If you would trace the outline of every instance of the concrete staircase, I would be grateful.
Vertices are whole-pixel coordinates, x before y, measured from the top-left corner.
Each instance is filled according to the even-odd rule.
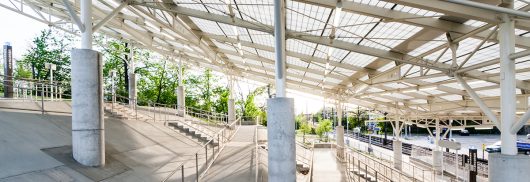
[[[114,105],[111,103],[105,103],[104,111],[112,116],[117,118],[126,120],[133,119],[144,121],[148,120],[149,118],[146,116],[140,113],[137,114],[134,110],[125,105],[123,105],[116,103]]]
[[[172,117],[176,117],[177,119],[169,120],[172,122],[168,122],[168,127],[186,134],[186,136],[189,136],[196,140],[200,143],[205,143],[213,139],[215,139],[208,145],[214,146],[218,146],[218,140],[216,134],[217,130],[214,130],[204,125],[204,122],[196,118],[189,116],[183,117],[179,117],[173,114]],[[143,121],[149,121],[153,119],[145,115],[141,112],[136,113],[134,110],[125,105],[122,105],[115,103],[114,106],[110,103],[105,103],[105,112],[116,118],[120,119],[125,120],[133,119]],[[170,112],[166,114],[171,115]]]
[[[380,181],[386,178],[383,177],[379,175],[376,181],[376,175],[370,172],[371,171],[366,171],[366,169],[362,168],[362,165],[360,170],[358,167],[359,166],[354,166],[354,169],[352,171],[348,171],[352,174],[357,177],[358,176],[366,181],[371,182],[377,182],[378,180]],[[385,179],[384,181],[386,181]]]
[[[172,122],[168,123],[169,126],[177,130],[179,130],[183,132],[188,136],[190,136],[196,139],[201,143],[205,143],[213,139],[213,140],[209,145],[213,146],[217,146],[218,145],[218,141],[217,137],[214,132],[202,125],[192,122],[193,119],[184,119],[184,121],[178,122]]]

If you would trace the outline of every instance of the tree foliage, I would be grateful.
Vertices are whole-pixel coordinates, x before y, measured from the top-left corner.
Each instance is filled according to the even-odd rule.
[[[316,129],[316,133],[319,137],[321,139],[324,134],[332,130],[332,124],[331,120],[327,119],[325,119],[320,122],[319,123]]]
[[[63,83],[65,88],[67,88],[66,93],[70,93],[69,84],[71,79],[70,72],[70,52],[71,46],[69,43],[73,40],[73,36],[54,29],[49,29],[45,30],[42,30],[38,36],[34,38],[29,49],[17,63],[14,75],[19,78],[30,78],[38,80],[49,80],[50,76],[50,71],[45,68],[45,63],[51,63],[56,65],[56,69],[53,73],[54,80]]]

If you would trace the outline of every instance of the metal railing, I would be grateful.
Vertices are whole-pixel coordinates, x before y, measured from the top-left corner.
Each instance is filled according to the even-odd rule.
[[[436,181],[436,175],[434,175],[434,171],[430,169],[423,169],[416,166],[412,164],[402,161],[402,168],[403,169],[399,170],[393,167],[393,157],[387,156],[392,159],[390,160],[383,159],[365,151],[356,149],[348,148],[344,148],[342,156],[347,157],[345,158],[347,165],[352,166],[354,162],[358,160],[369,168],[376,169],[378,172],[378,176],[382,176],[386,179],[389,179],[393,181]],[[348,168],[348,175],[356,177],[351,174],[350,168]],[[336,150],[337,156],[341,156],[337,153],[341,150]],[[374,150],[371,152],[375,152],[378,150]],[[384,155],[382,152],[379,154]],[[338,145],[337,148],[341,148]]]
[[[202,145],[201,149],[197,150],[193,155],[195,160],[191,161],[189,160],[181,164],[175,169],[170,172],[161,182],[172,181],[199,181],[206,173],[225,146],[232,138],[239,129],[241,120],[238,117],[234,122],[230,123],[227,127],[219,131],[214,135],[217,136],[217,143],[215,143],[215,138],[210,139],[209,141]],[[193,174],[188,170],[192,170],[191,172],[195,172],[195,175],[188,175]],[[179,171],[181,175],[176,175]],[[176,179],[172,179],[172,177],[176,177]],[[199,165],[201,165],[200,170]]]
[[[43,97],[43,99],[53,101],[62,101],[65,96],[71,96],[64,93],[66,83],[55,81],[51,82],[47,80],[41,80],[21,78],[17,78],[9,76],[4,75],[0,75],[0,84],[3,90],[5,87],[13,89],[13,99],[22,99],[33,100],[33,101],[41,99],[40,97]],[[5,85],[9,82],[10,84]]]

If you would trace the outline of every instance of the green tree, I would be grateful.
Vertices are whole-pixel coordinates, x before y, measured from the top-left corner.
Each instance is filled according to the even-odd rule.
[[[305,143],[305,136],[306,134],[311,132],[312,128],[307,121],[306,121],[302,122],[302,123],[300,127],[300,130],[303,134],[303,143]]]
[[[332,124],[331,120],[327,119],[325,119],[320,122],[319,123],[316,129],[316,133],[322,141],[322,136],[326,133],[332,130]]]
[[[53,73],[54,81],[57,81],[63,84],[64,92],[68,94],[71,92],[69,83],[71,79],[70,75],[71,67],[69,52],[71,48],[70,43],[73,39],[73,36],[57,30],[55,29],[48,29],[46,30],[42,30],[40,34],[36,37],[34,39],[31,46],[23,56],[23,57],[17,64],[15,75],[21,78],[28,78],[28,70],[31,78],[38,80],[48,80],[50,77],[50,71],[45,68],[45,63],[51,63],[56,65],[56,69]]]

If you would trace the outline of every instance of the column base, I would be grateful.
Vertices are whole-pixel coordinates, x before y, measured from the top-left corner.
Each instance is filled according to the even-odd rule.
[[[72,49],[72,64],[71,68],[72,78],[72,146],[73,158],[82,165],[91,166],[101,166],[105,164],[105,150],[103,108],[103,90],[102,67],[100,54],[96,51],[85,49]]]
[[[432,151],[433,163],[433,169],[436,173],[437,174],[442,174],[443,170],[442,165],[443,156],[443,152],[441,151]]]
[[[337,157],[340,159],[344,159],[344,130],[343,126],[337,126],[336,129],[336,140],[337,146],[338,146],[336,150],[337,152]]]
[[[400,141],[394,140],[393,143],[393,159],[394,168],[400,170],[402,169],[402,142]]]
[[[267,99],[267,118],[268,122],[267,126],[268,130],[267,134],[268,144],[268,181],[287,181],[292,182],[296,181],[296,155],[294,109],[294,99],[281,97]]]
[[[488,156],[488,175],[489,181],[526,181],[523,179],[530,179],[530,173],[527,171],[530,171],[530,158],[526,155],[506,155],[499,153],[489,153]]]

